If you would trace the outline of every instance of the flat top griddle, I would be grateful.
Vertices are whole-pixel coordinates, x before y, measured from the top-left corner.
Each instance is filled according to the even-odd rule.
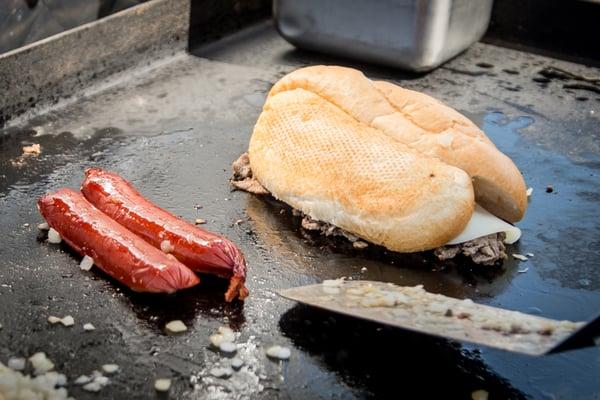
[[[274,290],[341,277],[387,281],[402,285],[423,284],[429,291],[558,319],[588,320],[600,310],[600,222],[598,217],[600,160],[600,96],[592,92],[564,89],[565,82],[544,78],[539,72],[552,65],[583,74],[599,74],[594,69],[479,43],[432,74],[417,76],[295,50],[281,39],[267,21],[223,39],[135,70],[106,89],[46,113],[40,113],[0,132],[0,231],[4,240],[0,253],[0,359],[43,351],[72,379],[108,363],[120,364],[121,371],[101,393],[102,398],[147,398],[155,395],[152,386],[155,376],[173,376],[172,398],[384,398],[416,392],[422,397],[469,398],[472,391],[484,388],[494,398],[599,398],[598,372],[599,347],[540,358],[534,358],[450,342],[333,315],[293,304],[276,296]],[[245,148],[269,87],[281,76],[300,66],[317,63],[358,66],[373,78],[388,79],[438,97],[469,116],[518,164],[533,192],[525,219],[519,224],[524,236],[508,253],[535,253],[526,263],[509,257],[502,270],[481,272],[464,264],[436,271],[417,257],[382,259],[379,255],[341,252],[307,242],[292,221],[289,210],[279,203],[232,191],[228,183],[230,164]],[[226,283],[207,276],[198,287],[169,296],[135,294],[95,270],[86,273],[78,269],[79,259],[64,246],[52,246],[41,241],[35,225],[41,221],[34,203],[44,192],[66,186],[78,188],[85,167],[100,166],[122,174],[153,202],[189,220],[206,218],[208,229],[226,235],[240,247],[248,259],[250,296],[244,304],[221,302]],[[222,358],[208,347],[208,336],[225,323],[241,333],[239,354],[247,366],[227,380],[213,378],[208,373]],[[263,349],[273,343],[292,347],[291,361],[281,364],[267,360]],[[182,336],[166,336],[162,326],[172,319],[182,319],[191,329]],[[14,165],[23,144],[41,143],[42,154]],[[76,327],[49,326],[47,316],[73,315]],[[68,388],[75,398],[95,398],[78,387]],[[97,330],[83,334],[81,325],[91,321]]]

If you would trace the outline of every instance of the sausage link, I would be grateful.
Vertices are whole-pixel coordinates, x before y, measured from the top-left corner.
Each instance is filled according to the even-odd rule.
[[[174,255],[177,259],[194,271],[212,274],[229,279],[230,283],[225,296],[226,301],[231,301],[236,298],[243,299],[249,294],[245,287],[246,263],[242,254],[236,246],[226,238],[199,228],[158,207],[146,199],[127,181],[116,174],[96,168],[91,168],[86,171],[86,177],[82,185],[81,190],[87,200],[104,213],[154,246]]]
[[[199,278],[188,268],[179,261],[155,248],[94,207],[79,193],[69,189],[61,189],[56,192],[48,194],[39,199],[38,208],[47,223],[61,235],[62,239],[81,255],[91,257],[99,268],[118,281],[135,291],[143,292],[170,293],[199,284]]]

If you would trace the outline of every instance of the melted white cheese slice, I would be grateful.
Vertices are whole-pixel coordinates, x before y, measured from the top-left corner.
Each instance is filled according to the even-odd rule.
[[[521,230],[515,226],[508,223],[495,216],[476,203],[474,212],[469,222],[464,230],[457,236],[446,244],[457,244],[498,232],[505,232],[506,236],[504,243],[511,244],[517,241],[521,236]]]

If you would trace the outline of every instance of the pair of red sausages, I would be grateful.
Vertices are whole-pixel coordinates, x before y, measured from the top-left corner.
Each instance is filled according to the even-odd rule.
[[[203,230],[171,214],[148,201],[128,182],[116,174],[96,168],[86,170],[86,177],[81,188],[82,194],[66,188],[44,196],[38,202],[38,208],[50,227],[54,228],[68,244],[80,254],[90,256],[98,267],[135,291],[154,292],[172,292],[199,284],[199,279],[194,272],[209,273],[229,279],[230,283],[225,296],[227,302],[236,298],[243,299],[249,294],[245,287],[246,265],[243,255],[235,245],[225,238]]]

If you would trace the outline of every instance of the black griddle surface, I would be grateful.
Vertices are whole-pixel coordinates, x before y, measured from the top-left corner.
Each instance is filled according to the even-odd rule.
[[[412,261],[389,263],[355,254],[341,253],[307,244],[280,205],[229,189],[230,163],[245,149],[268,89],[277,79],[298,66],[317,63],[353,64],[296,50],[279,38],[269,24],[261,24],[221,41],[133,73],[116,86],[0,133],[0,232],[5,240],[0,253],[0,361],[43,350],[71,380],[107,363],[118,363],[122,370],[98,396],[71,386],[68,391],[77,398],[146,398],[154,396],[152,386],[155,376],[173,376],[172,398],[399,398],[415,391],[420,397],[469,398],[473,390],[485,389],[493,398],[599,398],[598,372],[600,348],[590,348],[559,355],[536,358],[444,341],[333,315],[293,304],[276,296],[273,290],[345,276],[357,279],[385,280],[403,285],[422,284],[431,291],[553,318],[587,320],[600,310],[600,222],[598,217],[600,160],[599,95],[563,89],[563,81],[534,82],[543,67],[556,65],[581,73],[598,74],[598,70],[505,49],[479,44],[432,74],[415,76],[380,68],[360,66],[369,76],[400,82],[403,86],[433,94],[474,119],[504,152],[513,158],[534,190],[526,217],[520,224],[524,238],[508,252],[536,254],[526,263],[510,258],[497,274],[478,274],[465,267],[436,271],[424,270]],[[238,244],[248,259],[250,296],[244,304],[221,302],[225,283],[207,276],[197,288],[166,297],[136,294],[108,279],[99,270],[79,271],[79,258],[63,246],[49,245],[39,239],[36,199],[47,191],[66,186],[77,189],[88,166],[100,166],[121,173],[152,201],[186,219],[206,218],[206,228],[224,234]],[[247,366],[227,381],[210,377],[208,370],[224,361],[208,347],[208,336],[224,323],[240,333],[241,355]],[[293,348],[290,362],[279,364],[264,357],[264,346],[278,343]],[[13,166],[23,144],[42,143],[42,155]],[[164,323],[180,318],[191,328],[185,335],[165,336]],[[73,315],[75,327],[49,326],[46,317]],[[83,334],[82,325],[90,321],[97,329]]]

